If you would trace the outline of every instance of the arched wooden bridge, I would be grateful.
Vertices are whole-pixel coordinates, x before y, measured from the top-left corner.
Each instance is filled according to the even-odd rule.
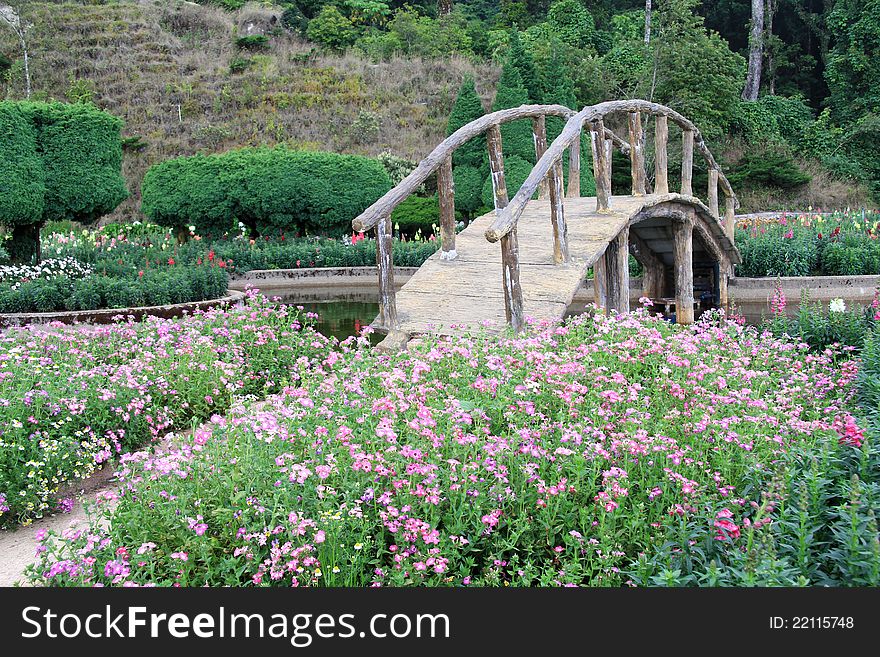
[[[526,316],[537,320],[561,320],[592,266],[597,305],[608,310],[629,311],[629,253],[643,265],[643,295],[675,306],[678,323],[694,321],[695,268],[701,279],[701,287],[713,306],[727,307],[727,283],[741,257],[733,242],[735,194],[694,124],[670,108],[643,100],[603,102],[576,112],[560,105],[528,105],[489,114],[460,128],[436,147],[407,178],[353,220],[354,231],[376,230],[381,312],[374,324],[389,334],[385,346],[403,346],[411,336],[434,332],[452,334],[466,327],[485,326],[487,331],[521,330]],[[393,277],[391,211],[436,172],[441,220],[441,247],[396,294]],[[462,144],[485,133],[495,200],[495,211],[477,219],[456,236],[452,154]],[[532,119],[537,165],[511,199],[505,181],[500,125],[518,119]],[[670,120],[682,130],[681,191],[669,191],[667,146]],[[630,196],[611,195],[611,162],[614,147],[629,157],[632,183]],[[596,197],[580,197],[581,132],[586,128],[590,134]],[[654,117],[654,176],[652,192],[648,194],[642,114]],[[705,159],[709,174],[705,204],[692,191],[694,149]],[[560,135],[547,147],[546,119],[549,115],[567,121]],[[625,140],[606,127],[606,120],[628,126]],[[568,186],[564,191],[562,159],[567,151],[569,160]],[[725,198],[723,219],[719,213],[719,186]]]

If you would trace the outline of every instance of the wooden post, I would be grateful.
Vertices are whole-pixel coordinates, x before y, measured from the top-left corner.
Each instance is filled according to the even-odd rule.
[[[445,159],[439,168],[437,174],[438,193],[440,214],[441,242],[440,260],[453,261],[457,257],[456,246],[454,187],[452,160],[451,156]]]
[[[547,149],[546,119],[543,114],[532,119],[533,129],[533,136],[536,161],[539,161]],[[539,188],[538,199],[544,199],[548,198],[550,185],[549,179],[546,178],[541,181]]]
[[[667,117],[663,115],[657,115],[655,121],[655,176],[654,193],[660,195],[669,194],[668,179],[668,158],[667,153],[668,131],[668,124]]]
[[[735,197],[729,194],[725,194],[725,208],[724,225],[725,231],[732,244],[735,242]]]
[[[629,115],[629,137],[630,153],[632,188],[632,194],[637,196],[646,194],[645,177],[645,159],[642,138],[642,129],[641,116],[640,112],[631,112]]]
[[[614,146],[613,140],[609,138],[604,141],[605,147],[605,155],[606,169],[605,173],[606,177],[606,184],[605,186],[608,191],[609,197],[609,203],[612,196],[613,196],[612,177],[612,170]]]
[[[515,332],[519,332],[524,324],[522,289],[520,283],[517,230],[515,226],[500,239],[502,263],[502,282],[504,294],[506,320]],[[505,208],[509,201],[504,172],[501,136],[499,126],[494,124],[487,130],[487,144],[496,213]]]
[[[717,219],[719,218],[719,211],[718,188],[719,174],[718,169],[710,168],[708,174],[708,206],[713,217]]]
[[[674,234],[674,252],[676,315],[676,321],[680,324],[692,324],[694,320],[693,306],[694,302],[693,293],[693,224],[688,220],[674,222],[673,226]]]
[[[731,268],[729,261],[725,257],[719,264],[719,306],[725,313],[729,313],[730,309],[729,304],[729,289],[728,285],[730,276]]]
[[[581,193],[580,186],[580,171],[581,149],[581,133],[579,132],[576,138],[571,144],[569,148],[569,176],[567,188],[567,197],[579,198]]]
[[[554,242],[554,264],[566,263],[570,261],[569,248],[567,237],[567,227],[564,212],[563,173],[561,160],[557,160],[550,171],[549,180],[550,189],[549,191]]]
[[[611,194],[608,184],[609,179],[606,173],[607,165],[605,158],[604,137],[604,125],[602,120],[598,119],[595,123],[591,124],[591,146],[593,158],[594,176],[596,184],[597,202],[597,212],[608,212],[610,209],[610,198]]]
[[[594,264],[593,267],[594,277],[593,281],[594,289],[594,301],[597,307],[607,313],[608,305],[607,269],[606,258],[607,248]]]
[[[609,309],[617,310],[621,314],[629,312],[629,299],[630,295],[629,284],[629,247],[628,238],[629,228],[625,227],[615,239],[611,241],[605,252],[606,258],[607,287],[608,305]]]
[[[384,328],[389,332],[396,329],[398,322],[396,303],[396,293],[394,283],[392,240],[392,227],[390,215],[379,221],[376,226],[377,240],[377,262],[379,273],[380,320]]]
[[[684,130],[682,134],[682,163],[681,186],[681,194],[685,196],[693,196],[692,182],[693,164],[694,132],[690,130]]]
[[[643,295],[653,300],[663,296],[665,264],[633,230],[629,236],[631,250],[642,266],[643,272]]]

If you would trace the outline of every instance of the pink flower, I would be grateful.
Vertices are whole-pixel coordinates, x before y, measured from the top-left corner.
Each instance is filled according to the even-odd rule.
[[[315,534],[314,539],[315,543],[319,544],[325,542],[326,538],[326,533],[322,530],[318,530]]]
[[[146,542],[141,545],[137,550],[137,554],[140,555],[153,550],[156,546],[156,544],[151,542]]]
[[[184,561],[188,561],[188,553],[180,551],[182,552],[174,552],[169,555],[173,559]]]

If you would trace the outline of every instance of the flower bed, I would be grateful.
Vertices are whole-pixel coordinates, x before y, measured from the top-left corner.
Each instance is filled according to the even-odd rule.
[[[831,276],[880,275],[880,215],[860,212],[840,212],[831,214],[805,213],[783,214],[773,217],[752,218],[738,222],[735,239],[744,261],[737,268],[737,275],[749,277],[776,276],[806,276],[810,275]]]
[[[0,338],[0,427],[0,525],[8,525],[40,516],[58,507],[57,492],[66,482],[85,477],[119,453],[136,448],[173,430],[178,431],[229,408],[235,396],[272,393],[296,378],[312,357],[323,352],[328,339],[303,326],[304,317],[252,294],[245,305],[197,313],[179,320],[152,319],[101,326],[34,325],[6,330]]]
[[[839,502],[822,484],[823,467],[867,467],[879,461],[846,407],[857,368],[853,362],[837,362],[834,352],[812,353],[803,345],[726,322],[681,328],[638,312],[623,319],[583,316],[514,340],[464,338],[425,343],[410,352],[391,356],[344,348],[259,408],[240,406],[159,457],[143,452],[125,457],[120,495],[102,500],[91,528],[44,539],[40,562],[29,571],[34,583],[141,585],[559,585],[807,583],[840,575],[815,557],[825,546],[806,539],[805,555],[788,556],[773,532],[796,535],[790,509],[799,509],[798,482],[813,481],[816,505],[830,509]],[[880,555],[860,554],[842,579],[853,583],[880,570]],[[812,480],[794,466],[800,459],[815,470]]]

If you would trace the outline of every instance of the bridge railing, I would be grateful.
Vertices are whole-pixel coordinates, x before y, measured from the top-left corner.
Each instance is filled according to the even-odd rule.
[[[693,155],[695,146],[708,165],[707,206],[713,216],[722,223],[729,238],[733,241],[734,219],[737,200],[729,182],[708,148],[698,128],[682,115],[665,106],[642,100],[608,101],[588,107],[570,117],[561,133],[539,158],[535,167],[511,200],[507,202],[506,190],[502,190],[505,202],[499,205],[496,184],[496,218],[484,234],[490,242],[501,241],[503,279],[506,314],[509,323],[516,331],[522,326],[523,310],[522,292],[519,283],[519,263],[516,232],[516,225],[528,202],[549,174],[551,182],[550,200],[554,245],[554,260],[558,265],[570,261],[563,198],[558,187],[554,194],[553,181],[562,179],[562,155],[567,148],[572,153],[579,151],[580,137],[585,124],[589,123],[598,212],[611,212],[611,166],[613,147],[616,143],[604,125],[604,118],[613,114],[628,113],[628,147],[624,152],[629,155],[631,165],[632,195],[637,196],[646,194],[645,159],[641,118],[642,113],[655,116],[654,144],[655,148],[654,195],[669,194],[667,145],[669,119],[682,129],[682,153],[681,196],[693,197]],[[725,212],[723,221],[719,215],[718,192],[719,185],[725,196]],[[615,254],[615,268],[626,267],[626,258],[621,254]],[[570,183],[576,172],[570,171]],[[616,275],[609,270],[607,276]]]
[[[519,279],[519,258],[516,225],[527,203],[537,192],[540,198],[549,198],[554,239],[554,262],[562,265],[570,260],[564,209],[564,197],[580,197],[580,137],[585,125],[589,124],[598,212],[611,212],[611,170],[612,152],[615,147],[631,159],[632,195],[645,195],[647,186],[641,114],[655,116],[655,139],[654,194],[668,194],[668,120],[672,121],[682,129],[682,156],[681,195],[692,197],[693,155],[695,147],[707,162],[709,174],[707,206],[719,221],[718,190],[719,185],[726,197],[724,226],[732,240],[736,201],[731,185],[715,160],[696,126],[682,115],[665,106],[642,100],[627,100],[601,103],[576,112],[562,105],[528,105],[490,113],[458,129],[437,146],[407,177],[352,221],[353,230],[361,232],[376,230],[380,301],[380,322],[386,330],[394,330],[398,324],[393,268],[391,213],[396,207],[414,193],[431,175],[437,175],[441,233],[440,260],[454,260],[457,255],[455,241],[455,194],[451,159],[455,150],[474,138],[485,134],[497,216],[485,234],[490,242],[500,242],[506,320],[517,331],[524,323],[522,292]],[[500,125],[520,119],[532,119],[537,164],[513,198],[509,198],[505,179]],[[604,126],[604,117],[620,113],[628,113],[628,139],[624,140]],[[546,120],[548,116],[566,119],[565,128],[551,145],[547,145]],[[569,156],[568,187],[564,191],[562,158],[567,149]]]
[[[376,231],[380,300],[380,322],[387,330],[393,330],[398,323],[393,272],[392,233],[391,214],[396,207],[414,193],[428,178],[436,173],[440,211],[441,245],[440,259],[453,261],[457,255],[455,241],[455,194],[452,171],[452,158],[454,151],[472,139],[485,134],[492,177],[496,211],[502,210],[508,202],[504,172],[500,125],[516,120],[532,119],[536,157],[539,161],[547,149],[546,117],[551,116],[569,120],[578,113],[562,105],[526,105],[487,114],[458,129],[437,146],[407,177],[353,220],[352,227],[357,232]],[[580,142],[570,150],[570,175],[568,189],[568,196],[580,196]],[[561,194],[562,178],[561,166],[539,182],[540,196],[556,198]],[[604,138],[627,154],[630,148],[628,143],[607,129],[603,129]],[[502,249],[509,253],[516,247],[513,238],[502,239]],[[511,324],[520,325],[522,321],[521,312],[518,318],[507,316]]]

